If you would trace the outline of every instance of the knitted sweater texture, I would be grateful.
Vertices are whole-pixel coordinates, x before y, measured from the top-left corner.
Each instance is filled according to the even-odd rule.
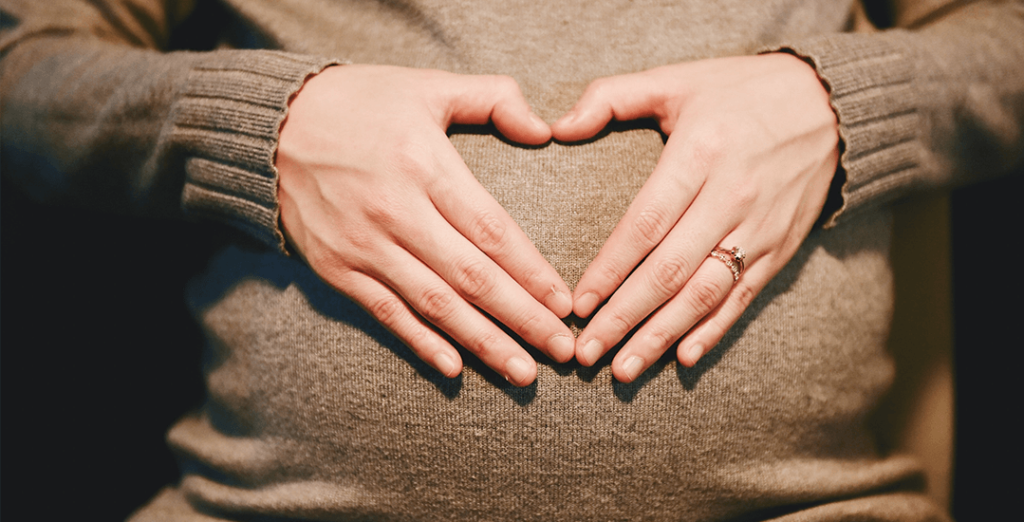
[[[941,520],[946,516],[920,492],[921,471],[913,459],[879,454],[864,421],[890,385],[894,370],[885,349],[892,306],[888,202],[919,188],[948,186],[1004,171],[1024,156],[1024,5],[1020,2],[895,1],[889,11],[897,28],[868,32],[854,2],[815,0],[392,1],[370,0],[74,1],[2,0],[0,84],[5,172],[41,198],[131,212],[200,217],[230,223],[240,231],[188,290],[190,304],[206,333],[207,403],[172,427],[167,439],[182,461],[183,479],[134,515],[132,520]],[[354,303],[322,282],[301,260],[286,255],[278,220],[275,147],[289,99],[310,75],[341,61],[438,68],[463,73],[512,75],[539,116],[551,122],[567,111],[592,79],[685,61],[774,50],[794,53],[811,63],[828,89],[839,120],[843,151],[837,181],[842,200],[715,349],[692,369],[675,364],[672,351],[631,385],[613,381],[609,355],[592,368],[550,362],[538,353],[538,381],[515,389],[468,354],[464,374],[449,380],[431,369]],[[645,124],[615,124],[594,141],[523,148],[500,139],[488,128],[456,129],[450,139],[475,175],[513,217],[572,288],[657,163],[663,136]],[[213,51],[174,51],[183,20],[208,11],[220,13],[204,32]]]

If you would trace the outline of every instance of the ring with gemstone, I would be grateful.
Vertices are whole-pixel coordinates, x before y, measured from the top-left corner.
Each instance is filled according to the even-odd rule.
[[[720,260],[729,268],[733,276],[734,283],[738,281],[741,274],[745,267],[745,251],[741,248],[735,246],[728,250],[718,247],[712,250],[709,256]]]

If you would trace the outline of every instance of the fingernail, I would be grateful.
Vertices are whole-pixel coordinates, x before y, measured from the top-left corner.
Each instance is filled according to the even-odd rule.
[[[575,348],[575,339],[570,336],[562,334],[555,334],[550,340],[548,346],[548,351],[556,361],[563,362],[571,359],[573,353]]]
[[[690,361],[691,365],[696,363],[702,356],[704,352],[704,347],[701,343],[696,343],[687,348],[686,353],[686,357],[688,361]]]
[[[518,385],[525,385],[530,373],[530,366],[526,361],[519,357],[515,357],[507,361],[506,366],[506,379],[513,384]]]
[[[603,353],[603,346],[601,342],[595,339],[592,339],[585,344],[582,352],[584,361],[580,361],[585,364],[594,365]]]
[[[435,358],[435,366],[441,373],[450,378],[456,376],[456,363],[450,356],[444,353],[440,353]]]
[[[644,365],[644,360],[638,356],[630,356],[623,365],[623,369],[630,383],[631,382],[636,379],[642,370]]]
[[[574,307],[578,316],[583,317],[589,316],[599,304],[600,300],[599,296],[593,292],[587,292],[578,299],[577,299]]]

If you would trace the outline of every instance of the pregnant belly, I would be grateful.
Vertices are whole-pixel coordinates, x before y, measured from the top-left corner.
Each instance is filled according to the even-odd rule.
[[[871,493],[908,479],[915,471],[906,461],[878,458],[862,421],[891,380],[892,366],[884,351],[892,298],[887,253],[889,219],[878,213],[812,236],[716,349],[691,370],[674,363],[674,350],[632,384],[614,382],[606,358],[593,368],[551,363],[538,353],[539,375],[533,386],[516,389],[465,353],[466,371],[449,380],[428,367],[356,305],[321,282],[297,259],[236,246],[225,248],[189,289],[191,304],[208,337],[206,375],[210,397],[203,409],[171,429],[170,443],[184,457],[182,491],[194,506],[221,514],[255,513],[319,520],[396,519],[427,520],[507,519],[512,520],[707,520],[755,512],[783,514],[790,508]],[[451,138],[475,174],[573,287],[655,164],[663,142],[655,130],[637,128],[615,131],[584,145],[517,148],[487,134],[455,134]]]

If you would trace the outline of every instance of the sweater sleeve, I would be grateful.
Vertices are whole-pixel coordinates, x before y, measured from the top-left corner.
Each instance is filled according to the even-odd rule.
[[[284,240],[278,225],[277,174],[274,163],[278,134],[291,96],[300,89],[305,79],[336,60],[272,51],[165,52],[172,28],[192,6],[153,0],[98,1],[52,0],[45,2],[4,0],[0,30],[0,110],[4,172],[38,199],[125,212],[164,215],[207,216],[226,222],[277,248],[284,249]]]
[[[830,92],[832,106],[838,116],[841,150],[839,177],[842,205],[826,216],[825,227],[832,227],[860,211],[925,187],[952,186],[1006,172],[1024,160],[1024,1],[953,3],[933,9],[925,5],[938,2],[898,3],[893,10],[896,27],[878,32],[825,35],[787,43],[773,49],[794,53],[812,64]]]

